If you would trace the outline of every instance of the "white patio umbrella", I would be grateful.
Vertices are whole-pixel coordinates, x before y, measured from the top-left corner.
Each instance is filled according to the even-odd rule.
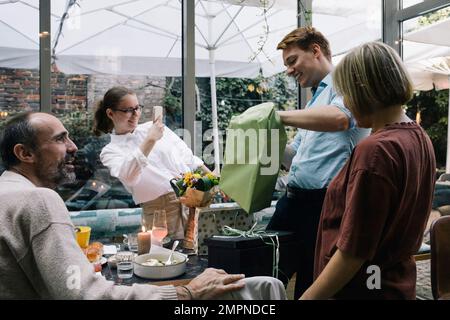
[[[416,61],[411,63],[406,64],[411,76],[413,80],[414,88],[417,90],[421,90],[425,91],[434,89],[437,90],[449,89],[450,65],[450,55],[446,57],[439,57]]]
[[[96,73],[126,75],[181,76],[181,5],[179,0],[87,0],[69,1],[52,1],[52,37],[53,54],[56,65],[60,71],[70,74],[92,74]],[[295,28],[297,22],[295,1],[280,0],[270,2],[262,8],[260,0],[232,1],[213,1],[197,0],[196,5],[196,77],[211,77],[211,98],[216,171],[220,168],[215,77],[235,77],[252,78],[260,75],[268,77],[285,69],[275,45],[287,32]],[[0,1],[0,32],[3,38],[0,42],[0,66],[15,68],[39,68],[37,31],[38,21],[38,0],[24,0],[22,1]],[[69,13],[67,19],[62,19],[65,12]],[[264,32],[268,27],[271,33]],[[17,20],[19,11],[21,21]],[[265,8],[267,13],[263,14]]]
[[[441,90],[450,88],[450,18],[409,33],[404,36],[404,48],[407,54],[405,57],[405,63],[411,75],[416,90]],[[450,173],[450,123],[449,121],[447,131],[446,173]],[[450,119],[450,89],[449,91],[448,119]]]
[[[125,75],[181,76],[181,6],[179,0],[62,0],[52,2],[52,43],[55,62],[60,71],[71,74],[93,74],[97,73]],[[211,77],[211,93],[216,171],[219,166],[219,155],[215,77],[236,77],[249,78],[261,75],[267,77],[284,70],[280,52],[276,50],[276,45],[285,34],[297,26],[296,0],[274,0],[270,1],[250,0],[196,0],[196,77]],[[378,39],[380,35],[381,24],[375,19],[381,19],[380,10],[379,0],[360,1],[356,0],[346,1],[314,0],[313,5],[313,23],[329,38],[333,53],[345,52],[357,43]],[[38,42],[38,0],[2,0],[0,6],[0,67],[21,68],[39,68]],[[62,17],[69,7],[68,17],[61,25]],[[265,16],[261,6],[267,3]]]
[[[414,31],[404,36],[404,39],[420,43],[437,45],[450,47],[450,19],[446,19],[422,28],[416,31]]]

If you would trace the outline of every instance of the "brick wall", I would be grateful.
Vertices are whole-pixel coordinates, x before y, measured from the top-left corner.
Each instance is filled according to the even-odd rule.
[[[68,75],[59,73],[52,73],[51,83],[52,87],[52,107],[55,112],[60,113],[87,109],[90,111],[94,109],[97,101],[102,98],[105,92],[110,88],[117,85],[121,85],[126,86],[136,91],[140,102],[144,105],[149,107],[162,104],[165,92],[164,88],[165,84],[165,77],[129,76],[93,75]],[[39,70],[33,70],[0,68],[0,110],[12,110],[16,111],[35,110],[39,110]],[[144,112],[144,120],[150,117],[151,107]]]
[[[4,68],[0,68],[0,110],[7,110],[11,108],[19,110],[21,109],[26,110],[39,110],[39,73],[35,70],[12,69]]]
[[[162,105],[165,92],[165,77],[132,76],[95,75],[91,75],[88,84],[88,109],[94,109],[98,101],[101,99],[108,89],[114,86],[125,86],[135,91],[137,95],[139,102],[146,107],[142,116],[143,120],[151,119],[152,106],[158,105]]]
[[[61,112],[82,111],[86,109],[87,101],[87,86],[89,79],[89,77],[85,75],[68,75],[61,73],[52,73],[51,81],[52,93],[52,109],[57,113]]]

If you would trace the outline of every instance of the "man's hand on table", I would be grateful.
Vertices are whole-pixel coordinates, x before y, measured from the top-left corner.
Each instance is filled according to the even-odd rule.
[[[208,268],[201,274],[192,280],[188,285],[177,287],[177,293],[180,300],[194,299],[196,300],[201,299],[205,300],[212,299],[229,292],[238,290],[243,288],[245,284],[241,281],[245,276],[241,274],[227,274],[224,270],[211,268]]]

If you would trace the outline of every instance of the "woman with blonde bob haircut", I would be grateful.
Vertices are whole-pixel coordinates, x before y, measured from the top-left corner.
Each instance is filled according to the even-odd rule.
[[[372,127],[363,120],[377,113],[384,117],[391,111],[397,114],[403,114],[402,106],[412,99],[413,93],[412,82],[399,56],[392,48],[385,44],[377,42],[372,42],[361,46],[352,51],[336,68],[334,76],[335,87],[341,92],[345,92],[345,103],[356,117],[361,121],[360,126],[365,127]]]
[[[330,184],[324,202],[317,236],[315,263],[315,281],[300,299],[415,299],[416,268],[413,256],[419,249],[431,208],[435,179],[435,157],[430,139],[422,128],[406,116],[402,106],[412,98],[412,87],[410,78],[400,58],[394,50],[383,43],[371,42],[358,47],[348,54],[334,70],[335,85],[360,127],[372,128],[372,134],[357,145],[346,164]]]

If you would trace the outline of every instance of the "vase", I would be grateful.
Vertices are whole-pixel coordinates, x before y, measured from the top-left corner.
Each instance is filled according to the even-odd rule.
[[[196,208],[190,207],[189,210],[189,215],[186,223],[185,234],[182,245],[184,249],[194,250],[196,254],[196,252],[198,247],[197,240],[198,242],[198,218],[196,214]]]

